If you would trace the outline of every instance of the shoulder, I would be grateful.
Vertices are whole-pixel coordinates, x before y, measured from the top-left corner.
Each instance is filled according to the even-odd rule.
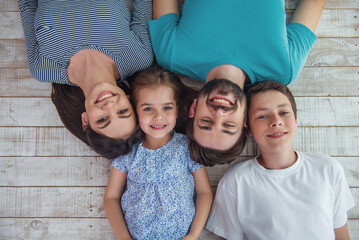
[[[255,158],[251,158],[253,159],[246,160],[235,165],[229,168],[225,174],[220,181],[222,184],[227,185],[225,184],[231,182],[235,181],[238,181],[242,179],[249,178],[251,177],[251,170],[253,167],[253,161],[255,161]]]
[[[111,161],[111,166],[112,166],[118,169],[119,165],[127,164],[129,161],[134,160],[137,152],[138,151],[139,143],[136,143],[132,148],[131,152],[127,153],[128,154],[122,155],[117,157]]]
[[[329,171],[333,173],[338,172],[342,172],[344,171],[340,163],[335,159],[327,155],[320,154],[316,153],[309,153],[297,152],[303,159],[303,164],[308,165],[308,167],[314,167],[319,169],[322,171]]]

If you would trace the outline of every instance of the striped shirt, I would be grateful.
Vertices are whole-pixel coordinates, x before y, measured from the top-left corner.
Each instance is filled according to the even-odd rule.
[[[114,61],[121,76],[121,80],[130,75],[151,65],[153,60],[153,53],[146,22],[152,18],[152,5],[150,0],[132,0],[133,10],[131,14],[124,0],[74,0],[70,1],[64,0],[18,0],[26,42],[29,68],[33,76],[40,81],[69,84],[66,71],[70,58],[79,51],[85,49],[95,49],[111,57]]]

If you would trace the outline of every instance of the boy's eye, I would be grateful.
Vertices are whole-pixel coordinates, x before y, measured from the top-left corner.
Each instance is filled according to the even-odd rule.
[[[129,110],[127,109],[120,109],[122,110],[118,111],[118,114],[123,114],[127,112]]]
[[[280,113],[282,114],[280,115],[286,115],[290,113],[288,111],[284,111]]]
[[[266,115],[261,115],[256,118],[258,119],[265,119],[266,117]]]
[[[98,120],[97,119],[97,123],[102,123],[106,121],[108,117],[106,116],[102,118]]]

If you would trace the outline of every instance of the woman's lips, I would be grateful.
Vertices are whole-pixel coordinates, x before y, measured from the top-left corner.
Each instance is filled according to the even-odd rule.
[[[109,98],[116,96],[116,94],[110,91],[103,91],[105,92],[101,92],[98,96],[95,102],[96,103],[102,102],[103,101]]]

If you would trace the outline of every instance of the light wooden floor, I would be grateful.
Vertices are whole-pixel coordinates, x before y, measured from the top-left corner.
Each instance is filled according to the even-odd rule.
[[[0,196],[0,239],[115,239],[106,218],[102,204],[102,200],[109,173],[108,161],[98,157],[63,127],[50,100],[50,84],[41,83],[33,79],[28,71],[24,38],[16,0],[0,0]],[[299,128],[295,147],[300,151],[315,152],[331,155],[336,158],[343,166],[357,206],[349,212],[349,228],[352,239],[359,239],[359,93],[359,0],[328,0],[317,31],[319,38],[307,61],[306,66],[300,76],[290,87],[297,99]],[[208,169],[214,190],[228,166],[218,166]],[[250,143],[243,154],[244,159],[254,155],[257,150],[254,144]],[[294,0],[286,1],[289,16],[297,4]],[[212,234],[204,232],[202,239],[216,239]]]

